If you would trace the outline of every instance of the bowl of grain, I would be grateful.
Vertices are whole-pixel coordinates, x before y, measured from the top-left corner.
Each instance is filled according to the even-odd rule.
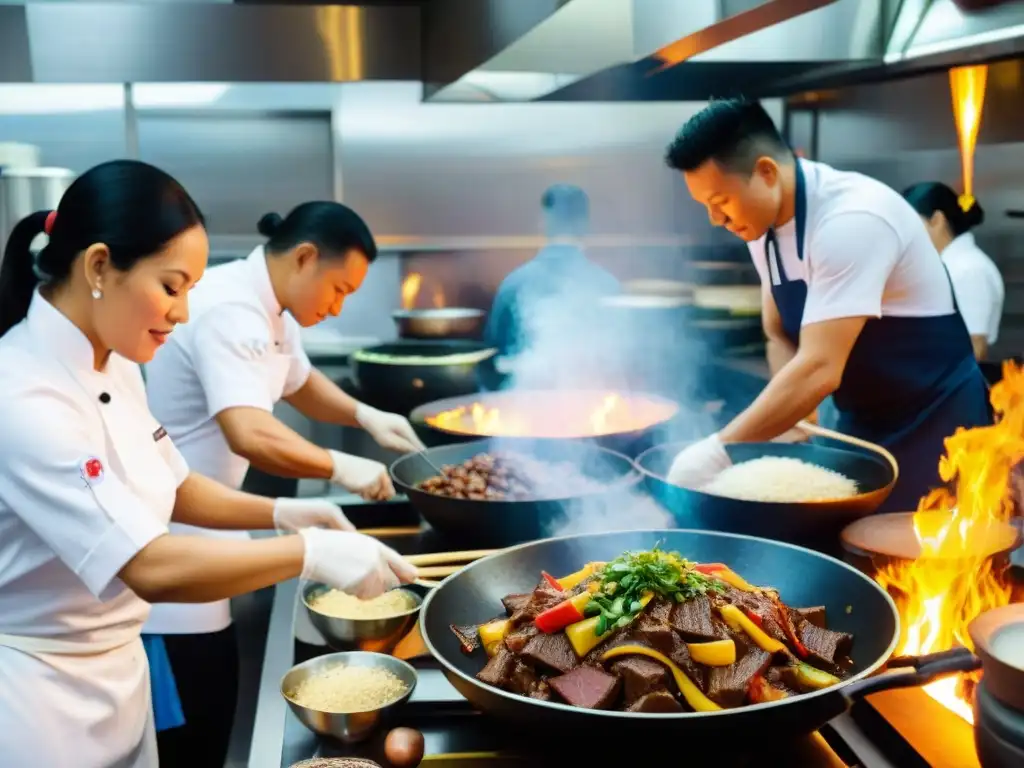
[[[281,680],[281,693],[300,722],[317,736],[333,738],[349,744],[363,741],[398,707],[407,701],[415,688],[418,677],[414,668],[407,663],[386,654],[356,651],[326,654],[294,666]]]
[[[415,622],[423,600],[423,588],[413,585],[391,590],[369,600],[364,600],[321,584],[309,583],[302,590],[303,602],[313,625],[331,647],[340,650],[358,650],[385,653],[390,652]]]

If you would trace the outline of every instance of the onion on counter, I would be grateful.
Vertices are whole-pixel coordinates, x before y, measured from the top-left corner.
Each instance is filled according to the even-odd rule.
[[[385,740],[384,750],[387,761],[395,768],[414,768],[420,764],[424,756],[425,746],[425,740],[423,735],[420,731],[406,727],[397,727],[390,731]]]

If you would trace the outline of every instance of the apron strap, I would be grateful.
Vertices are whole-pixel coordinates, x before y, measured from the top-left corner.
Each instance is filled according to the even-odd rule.
[[[803,260],[807,209],[806,182],[799,158],[795,162],[795,178],[796,182],[795,199],[795,234],[798,260]],[[771,277],[773,254],[777,274],[779,278],[779,285],[789,282],[784,266],[774,226],[766,232],[764,247],[766,266]]]

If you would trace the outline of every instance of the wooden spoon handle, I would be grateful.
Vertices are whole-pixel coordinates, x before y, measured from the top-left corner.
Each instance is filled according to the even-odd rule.
[[[482,549],[484,550],[461,551],[419,554],[421,555],[412,555],[405,558],[412,564],[418,566],[424,566],[451,563],[468,562],[486,557],[501,550],[495,549]]]
[[[862,448],[880,455],[888,461],[892,468],[894,475],[894,484],[899,476],[899,467],[895,458],[890,452],[880,445],[834,431],[806,421],[801,421],[796,425],[807,434],[833,440]]]

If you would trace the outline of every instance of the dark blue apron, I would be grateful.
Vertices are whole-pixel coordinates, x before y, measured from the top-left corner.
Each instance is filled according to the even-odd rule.
[[[141,638],[147,655],[150,675],[151,693],[155,730],[158,732],[183,725],[185,720],[173,672],[162,635],[142,634]]]
[[[992,414],[988,401],[988,386],[974,356],[970,338],[953,294],[954,313],[936,317],[886,317],[868,319],[849,356],[839,388],[832,394],[833,407],[827,410],[821,425],[883,446],[897,458],[900,472],[898,483],[879,512],[914,511],[923,496],[942,483],[937,467],[944,450],[944,440],[959,428],[992,424]],[[769,230],[765,242],[766,267],[770,276],[773,260],[780,284],[770,286],[787,336],[794,345],[798,345],[807,291],[806,281],[787,279],[774,230]],[[796,238],[798,258],[802,260],[807,214],[806,181],[798,160],[796,171]]]

